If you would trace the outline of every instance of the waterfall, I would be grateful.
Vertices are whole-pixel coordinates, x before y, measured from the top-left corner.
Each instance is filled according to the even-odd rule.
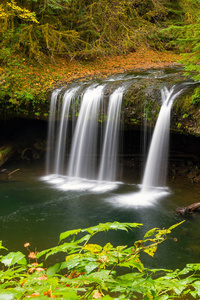
[[[68,123],[68,118],[71,101],[74,99],[76,93],[79,88],[80,87],[75,87],[66,91],[63,97],[61,109],[61,114],[59,130],[58,129],[55,155],[55,159],[54,174],[64,174],[65,156],[66,143],[66,139]]]
[[[46,165],[46,179],[53,183],[58,184],[66,189],[80,188],[82,186],[98,191],[102,190],[102,184],[106,187],[105,181],[114,182],[117,176],[117,172],[119,140],[119,129],[122,99],[125,88],[125,85],[117,88],[110,95],[108,101],[108,105],[104,105],[104,97],[106,84],[90,84],[80,90],[80,85],[76,85],[67,89],[57,89],[52,93],[49,122],[48,135]],[[72,127],[73,129],[68,163],[66,160],[66,144],[69,144],[68,131],[69,115],[73,116],[75,112],[74,106],[77,98],[80,99],[80,106],[76,123],[72,119]],[[104,132],[102,130],[100,120],[103,107],[107,107],[107,113],[106,124]],[[106,109],[104,108],[103,113],[106,114]],[[102,152],[100,149],[102,144]]]
[[[61,88],[53,91],[51,99],[49,122],[46,161],[46,179],[55,184],[60,188],[67,190],[78,189],[83,189],[98,192],[118,186],[117,178],[118,152],[120,143],[119,136],[121,109],[123,94],[128,85],[120,83],[108,97],[109,87],[109,83],[105,81],[102,83],[91,83],[87,84],[73,83],[67,88]],[[166,194],[166,179],[168,160],[170,121],[171,108],[175,99],[189,86],[196,83],[189,83],[176,84],[169,91],[166,87],[161,90],[161,98],[162,104],[153,134],[149,150],[142,182],[140,192],[133,195],[123,196],[123,204],[128,203],[131,199],[131,205],[148,205],[154,200]],[[69,140],[69,119],[72,120],[72,134]],[[103,129],[101,115],[103,111],[103,119],[106,119],[104,131]],[[69,159],[66,159],[66,148],[70,148]],[[76,123],[71,117],[76,115]],[[144,146],[146,141],[146,137],[144,137]],[[77,104],[78,99],[79,107],[75,107]]]
[[[105,87],[104,85],[93,85],[88,87],[84,93],[83,93],[81,105],[77,123],[74,134],[72,144],[71,150],[68,170],[67,175],[70,177],[82,178],[93,179],[95,178],[96,162],[97,148],[98,124],[98,117],[100,105],[103,97],[103,91]]]
[[[50,174],[53,165],[53,170],[54,174],[63,174],[64,170],[64,161],[66,142],[66,138],[68,122],[68,118],[69,110],[71,102],[75,95],[79,87],[75,87],[65,91],[61,101],[62,89],[56,89],[52,94],[50,107],[49,122],[47,142],[46,168],[46,175]],[[55,145],[55,137],[57,138],[56,147]],[[60,121],[57,121],[60,117]]]
[[[165,88],[161,90],[161,96],[162,104],[156,124],[153,134],[147,160],[143,179],[142,184],[142,192],[146,192],[153,187],[165,187],[167,169],[168,157],[169,137],[170,119],[170,115],[172,106],[175,99],[183,90],[183,88],[177,91],[175,89],[175,85],[169,90]]]
[[[121,87],[117,88],[111,95],[109,100],[109,104],[107,118],[107,123],[105,132],[103,148],[98,179],[101,181],[104,180],[112,181],[116,180],[117,159],[118,153],[119,126],[120,122],[121,105],[122,101],[123,94],[125,87]]]
[[[115,203],[115,205],[123,206],[134,206],[138,207],[143,206],[150,206],[154,204],[156,199],[159,199],[168,195],[169,193],[165,185],[166,184],[166,180],[168,157],[169,140],[170,124],[170,115],[172,106],[174,101],[191,83],[187,83],[174,86],[169,90],[166,87],[161,90],[161,96],[162,104],[154,130],[149,150],[146,164],[141,188],[139,192],[134,193],[127,195],[118,196],[109,200]]]
[[[52,163],[54,154],[53,147],[55,132],[55,125],[56,113],[56,109],[57,99],[61,89],[58,89],[53,91],[51,98],[50,110],[49,117],[48,135],[47,138],[47,144],[46,163],[46,173],[47,175],[50,174],[51,164]]]

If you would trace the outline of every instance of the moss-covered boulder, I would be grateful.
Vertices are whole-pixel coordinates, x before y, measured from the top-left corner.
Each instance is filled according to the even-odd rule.
[[[9,144],[10,145],[5,145],[1,147],[0,148],[0,167],[9,159],[14,155],[15,151],[15,147],[13,145]]]

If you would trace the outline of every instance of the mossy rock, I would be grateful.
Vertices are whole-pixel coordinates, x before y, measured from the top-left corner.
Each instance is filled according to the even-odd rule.
[[[138,76],[142,75],[140,79],[135,79],[131,80],[124,94],[122,106],[124,129],[132,129],[141,127],[144,121],[151,127],[155,126],[156,121],[158,116],[161,104],[161,94],[160,90],[165,86],[169,88],[176,84],[189,80],[184,74],[183,68],[169,68],[167,69],[160,69],[155,72],[150,70],[147,72],[137,72]],[[177,98],[173,106],[171,116],[171,130],[183,133],[188,133],[196,135],[200,135],[200,101],[198,101],[198,93],[196,93],[196,100],[194,100],[194,88],[192,87]],[[22,118],[43,120],[48,121],[50,105],[51,91],[49,90],[44,90],[40,95],[36,95],[34,99],[27,101],[20,101],[14,102],[9,99],[4,99],[0,101],[0,119],[6,119],[18,117]],[[104,101],[108,103],[109,96],[116,87],[122,83],[119,81],[108,85],[105,90]],[[103,79],[100,78],[99,80],[95,79],[95,81],[100,83]],[[56,88],[60,87],[58,82],[55,87]],[[99,121],[101,122],[105,121],[106,117]],[[78,115],[78,111],[74,113]],[[66,84],[62,83],[63,87]],[[84,78],[80,80],[83,82]],[[146,73],[146,79],[144,77]]]
[[[9,159],[14,155],[15,151],[15,147],[12,145],[5,145],[1,147],[0,148],[0,166],[1,166]]]

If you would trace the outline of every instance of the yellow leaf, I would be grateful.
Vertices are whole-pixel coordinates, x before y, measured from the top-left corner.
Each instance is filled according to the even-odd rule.
[[[148,248],[144,250],[144,252],[153,257],[154,257],[154,255],[157,249],[157,246],[153,246],[153,247]]]
[[[102,247],[100,245],[94,244],[88,244],[83,248],[86,250],[90,251],[92,253],[98,253],[102,251]]]

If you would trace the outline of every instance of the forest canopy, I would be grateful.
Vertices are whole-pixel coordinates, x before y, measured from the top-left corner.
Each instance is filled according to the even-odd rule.
[[[52,58],[56,55],[60,55],[72,59],[89,59],[97,57],[100,55],[119,54],[125,54],[131,51],[135,51],[139,47],[153,47],[161,49],[168,48],[168,41],[169,37],[161,33],[160,29],[166,26],[167,22],[177,23],[177,18],[181,23],[180,11],[184,12],[185,7],[177,1],[161,0],[96,0],[12,0],[8,1],[4,0],[0,6],[0,21],[1,25],[0,32],[0,58],[2,62],[7,62],[13,53],[21,53],[26,57],[33,58],[41,62],[44,58]],[[186,19],[188,14],[186,10]]]

